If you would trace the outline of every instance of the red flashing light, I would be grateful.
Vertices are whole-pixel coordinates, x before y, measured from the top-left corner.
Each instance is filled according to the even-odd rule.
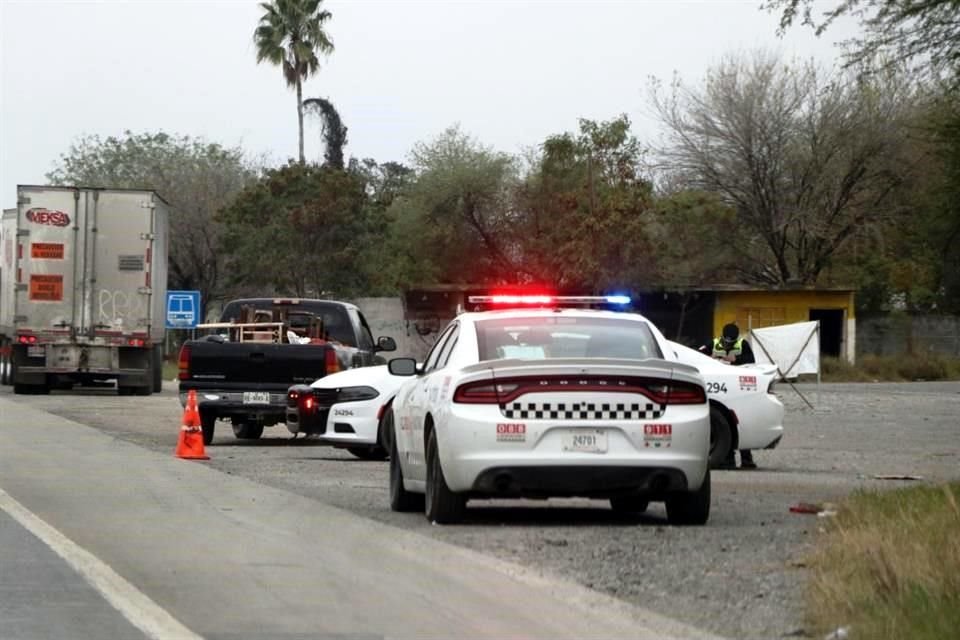
[[[17,342],[20,344],[36,344],[38,340],[36,335],[19,335],[17,338]]]
[[[303,400],[303,407],[305,411],[312,412],[315,407],[315,398],[312,396],[306,396]]]
[[[542,295],[492,295],[490,301],[494,304],[552,304],[555,300],[554,296]]]
[[[141,347],[145,346],[145,340],[137,338],[131,338],[127,341],[129,345],[135,347]]]

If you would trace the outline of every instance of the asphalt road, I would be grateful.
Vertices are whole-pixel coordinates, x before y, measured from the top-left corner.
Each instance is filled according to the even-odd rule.
[[[800,388],[816,407],[811,411],[787,385],[779,391],[787,407],[786,436],[780,449],[756,453],[760,471],[715,472],[712,514],[708,527],[676,528],[666,526],[662,505],[653,505],[648,514],[634,518],[615,516],[603,503],[580,500],[537,502],[472,502],[465,525],[437,528],[415,514],[393,514],[387,507],[387,464],[355,460],[347,453],[301,440],[292,444],[283,426],[268,429],[260,442],[234,441],[228,425],[220,422],[209,462],[193,463],[171,459],[181,415],[172,384],[161,394],[145,398],[116,397],[111,391],[85,390],[42,396],[12,396],[6,386],[0,394],[0,407],[6,400],[86,424],[136,455],[174,465],[169,474],[199,467],[203,471],[189,482],[195,502],[215,512],[234,498],[255,490],[267,492],[261,515],[269,522],[297,507],[294,523],[302,538],[291,542],[293,566],[319,552],[364,558],[365,546],[354,544],[354,528],[329,526],[326,517],[304,515],[332,512],[361,517],[349,522],[376,540],[360,523],[387,525],[379,536],[411,535],[412,544],[446,543],[441,548],[481,552],[472,559],[496,558],[508,573],[522,566],[526,577],[545,589],[587,587],[580,593],[601,598],[603,612],[624,604],[627,618],[653,612],[653,626],[670,623],[659,615],[728,637],[756,639],[803,635],[803,560],[821,524],[816,516],[790,514],[791,504],[835,499],[858,487],[894,487],[902,482],[874,480],[875,474],[919,474],[929,481],[956,478],[960,471],[960,383],[915,383],[909,384],[823,385],[819,396],[810,384]],[[0,429],[28,435],[42,429],[47,447],[62,446],[66,456],[74,439],[62,426],[10,423],[5,415]],[[209,545],[210,532],[194,523],[182,523],[192,538]],[[0,488],[10,491],[5,459],[6,448],[0,450]],[[284,570],[272,569],[258,580],[284,580]],[[247,611],[247,599],[238,597],[231,602],[238,612]],[[357,628],[328,627],[327,633],[357,632]],[[141,492],[163,503],[148,483]],[[230,558],[249,555],[242,542]],[[238,495],[226,479],[241,482],[244,489]],[[105,472],[94,464],[88,472],[94,477]],[[232,577],[213,572],[226,586]],[[121,471],[141,470],[123,461]],[[637,637],[639,626],[621,637]],[[306,616],[298,609],[281,615]],[[228,633],[244,633],[242,625]]]

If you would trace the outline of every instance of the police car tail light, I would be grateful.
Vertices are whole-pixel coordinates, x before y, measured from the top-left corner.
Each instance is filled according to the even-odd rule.
[[[488,381],[461,384],[456,390],[453,397],[453,402],[468,404],[497,404],[512,396],[521,386],[516,383],[499,383]]]
[[[617,393],[642,395],[659,404],[701,404],[706,402],[706,396],[703,388],[695,384],[665,379],[627,376],[548,375],[506,378],[494,381],[486,380],[462,384],[456,390],[453,397],[454,402],[468,404],[502,404],[514,401],[525,394],[536,393]]]
[[[684,405],[691,404],[704,404],[707,400],[706,395],[703,387],[690,383],[671,381],[668,386],[668,390],[664,404]]]
[[[188,380],[190,377],[190,348],[188,344],[181,347],[178,358],[178,378],[181,380]]]

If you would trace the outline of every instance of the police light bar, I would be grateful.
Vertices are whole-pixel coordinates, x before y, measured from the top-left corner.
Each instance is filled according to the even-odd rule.
[[[468,302],[472,304],[517,305],[587,304],[611,304],[626,305],[631,303],[631,297],[623,295],[593,296],[561,296],[539,295],[481,295],[468,297]]]

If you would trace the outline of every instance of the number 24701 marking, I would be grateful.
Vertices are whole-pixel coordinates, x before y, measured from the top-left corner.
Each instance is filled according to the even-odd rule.
[[[727,388],[725,383],[707,382],[707,393],[727,393]]]

